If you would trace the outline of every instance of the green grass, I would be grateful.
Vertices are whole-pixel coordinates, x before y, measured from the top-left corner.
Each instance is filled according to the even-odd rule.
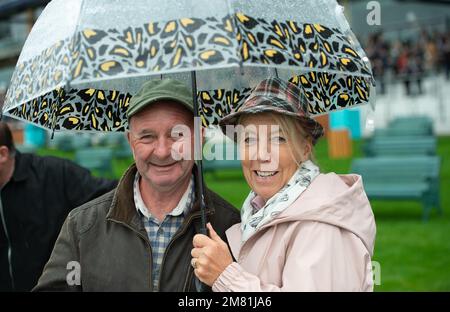
[[[438,142],[438,154],[442,157],[441,176],[441,200],[444,213],[442,217],[432,213],[429,221],[425,223],[421,221],[422,213],[422,207],[419,202],[399,201],[371,201],[372,207],[375,214],[377,226],[377,233],[375,249],[373,260],[379,262],[381,267],[381,285],[375,287],[375,291],[450,291],[450,194],[449,190],[450,172],[450,137],[439,137]],[[249,190],[240,170],[234,170],[225,172],[220,172],[215,175],[210,173],[205,175],[205,180],[209,188],[221,195],[237,207],[241,206]],[[316,147],[315,155],[322,172],[348,173],[350,169],[351,159],[329,159],[328,154],[327,143],[324,139]],[[119,177],[130,163],[131,159],[124,160],[114,160],[115,176]],[[66,153],[42,149],[38,154],[50,154],[73,159],[73,153]],[[361,156],[361,141],[353,141],[353,157]]]

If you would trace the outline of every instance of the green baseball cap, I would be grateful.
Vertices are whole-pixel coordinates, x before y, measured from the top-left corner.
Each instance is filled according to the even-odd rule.
[[[187,86],[178,80],[170,79],[156,79],[145,82],[136,95],[131,98],[127,112],[127,118],[129,121],[131,117],[149,105],[161,100],[169,100],[177,102],[183,105],[192,112],[194,112],[192,92]]]

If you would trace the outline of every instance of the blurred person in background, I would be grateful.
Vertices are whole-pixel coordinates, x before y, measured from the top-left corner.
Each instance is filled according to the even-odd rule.
[[[441,39],[441,62],[444,68],[446,76],[446,79],[449,80],[450,78],[450,36],[448,31],[446,34],[442,34]]]
[[[379,87],[380,94],[386,94],[386,89],[385,76],[388,69],[389,63],[389,47],[388,43],[384,40],[382,32],[378,32],[369,36],[368,41],[368,45],[369,47],[368,52],[368,56],[371,61],[373,73]]]
[[[437,41],[433,34],[431,35],[426,35],[424,56],[425,60],[425,70],[428,72],[436,72],[437,69],[438,57]]]
[[[0,291],[29,291],[35,286],[46,262],[49,258],[58,234],[66,217],[71,210],[84,203],[109,191],[115,187],[118,182],[93,177],[87,169],[81,167],[69,160],[52,157],[43,157],[31,154],[21,153],[15,148],[11,132],[6,122],[0,121]]]

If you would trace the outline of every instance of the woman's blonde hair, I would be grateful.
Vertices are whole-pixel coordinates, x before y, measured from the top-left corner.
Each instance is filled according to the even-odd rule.
[[[316,162],[314,155],[313,146],[313,139],[311,135],[303,128],[299,119],[289,115],[281,114],[274,112],[262,112],[257,114],[263,114],[270,115],[280,127],[281,131],[287,140],[288,145],[292,156],[297,165],[300,166],[302,162],[302,156],[306,148],[309,148],[310,152],[306,160],[310,160]],[[251,115],[247,114],[243,114],[238,120],[238,124],[242,124],[246,118]]]

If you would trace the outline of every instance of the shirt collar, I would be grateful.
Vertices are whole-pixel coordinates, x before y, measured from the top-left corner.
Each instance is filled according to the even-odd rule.
[[[194,201],[193,199],[194,193],[194,178],[192,174],[188,187],[185,192],[181,198],[178,204],[168,215],[173,216],[179,216],[184,213],[186,216],[191,208]],[[139,172],[137,171],[135,176],[133,188],[134,194],[134,200],[137,211],[149,219],[153,217],[149,210],[145,204],[142,198],[139,186],[139,182],[140,176]]]

